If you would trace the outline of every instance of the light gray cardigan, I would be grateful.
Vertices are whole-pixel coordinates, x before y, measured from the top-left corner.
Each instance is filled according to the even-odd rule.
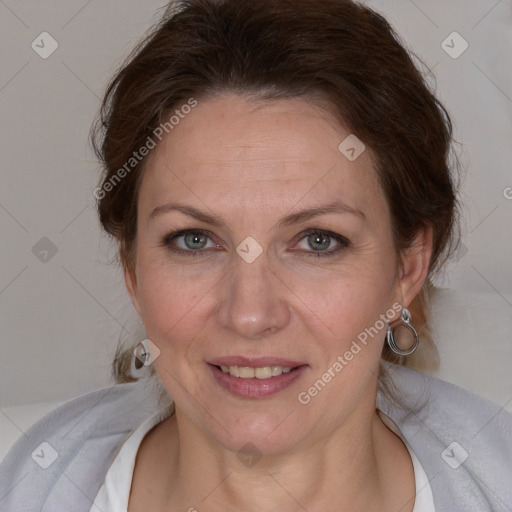
[[[88,512],[110,466],[127,437],[145,420],[170,403],[169,395],[161,397],[158,386],[152,378],[146,376],[136,383],[119,384],[86,394],[62,405],[37,422],[13,445],[0,466],[0,512]],[[385,363],[400,394],[400,407],[379,391],[376,405],[395,422],[420,461],[429,479],[437,512],[512,512],[512,416],[501,408],[463,389],[413,370]]]

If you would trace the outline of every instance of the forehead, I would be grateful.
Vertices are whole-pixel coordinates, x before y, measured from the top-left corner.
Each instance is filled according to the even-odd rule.
[[[311,206],[320,201],[324,203],[341,199],[355,208],[375,209],[382,200],[369,150],[364,151],[352,162],[340,151],[339,146],[350,134],[326,109],[301,99],[262,101],[248,100],[232,93],[201,101],[173,127],[148,157],[139,200],[148,208],[166,200],[187,198],[212,208],[216,203],[231,204],[233,209],[259,205],[274,206],[279,211],[299,203]]]

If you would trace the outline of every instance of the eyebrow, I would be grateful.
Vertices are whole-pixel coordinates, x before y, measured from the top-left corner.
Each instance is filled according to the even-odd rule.
[[[282,227],[305,221],[317,216],[333,213],[350,214],[357,216],[365,220],[366,216],[363,212],[338,201],[324,205],[303,210],[288,215],[284,217],[277,223],[277,227]],[[149,217],[148,222],[155,217],[171,211],[177,211],[203,222],[218,227],[227,227],[226,222],[219,216],[211,213],[207,213],[191,206],[174,203],[167,203],[153,209]]]
[[[353,208],[341,202],[333,202],[326,205],[306,209],[286,216],[278,222],[278,227],[286,226],[305,221],[317,216],[333,213],[342,213],[355,215],[365,220],[366,216],[363,212],[355,208]]]

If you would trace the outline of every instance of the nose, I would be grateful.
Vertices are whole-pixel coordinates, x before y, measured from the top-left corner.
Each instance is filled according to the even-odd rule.
[[[235,257],[234,267],[224,282],[222,297],[218,312],[218,318],[223,328],[230,330],[238,336],[244,339],[257,340],[283,329],[289,322],[291,316],[286,294],[288,290],[278,272],[270,267],[265,252],[260,257],[251,263],[248,263],[239,257]]]

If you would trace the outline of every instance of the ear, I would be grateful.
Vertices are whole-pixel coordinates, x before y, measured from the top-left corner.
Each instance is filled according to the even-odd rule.
[[[127,290],[130,297],[133,305],[140,317],[141,315],[141,309],[140,304],[137,298],[137,285],[135,273],[134,269],[130,269],[124,265],[124,278]]]
[[[432,225],[419,229],[410,247],[403,251],[401,261],[401,267],[399,270],[399,286],[401,294],[401,301],[404,307],[408,307],[416,296],[421,290],[427,277],[432,254],[433,238],[433,232]]]
[[[124,247],[122,246],[120,251],[123,268],[125,284],[133,305],[140,317],[141,315],[141,307],[137,297],[137,280],[135,270],[135,264],[132,262],[128,262],[125,257]]]

